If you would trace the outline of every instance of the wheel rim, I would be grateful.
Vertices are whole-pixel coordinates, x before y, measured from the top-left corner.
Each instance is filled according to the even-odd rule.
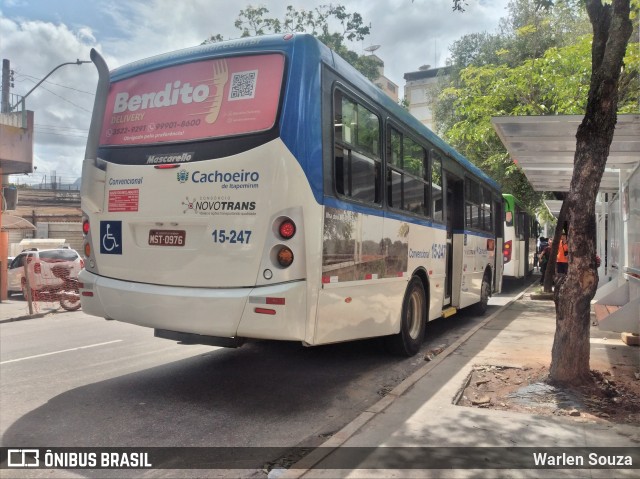
[[[422,313],[423,300],[418,290],[414,290],[410,296],[407,311],[409,326],[409,334],[412,339],[416,339],[419,335],[421,329],[422,317],[421,311]]]
[[[79,299],[76,301],[61,300],[61,306],[65,309],[71,310],[75,310],[80,308],[80,301]]]

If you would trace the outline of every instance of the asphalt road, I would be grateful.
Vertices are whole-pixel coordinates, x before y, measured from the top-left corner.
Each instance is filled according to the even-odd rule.
[[[227,477],[267,476],[262,470],[278,459],[270,448],[281,447],[283,456],[293,446],[317,446],[424,364],[424,354],[446,347],[483,319],[462,312],[446,320],[433,321],[427,325],[427,337],[420,354],[412,358],[398,358],[385,353],[377,339],[311,348],[296,343],[274,342],[251,342],[238,349],[224,349],[205,346],[185,346],[154,337],[151,330],[86,315],[80,311],[51,315],[43,318],[0,324],[0,429],[3,447],[256,447],[255,465],[245,471],[228,471]],[[157,471],[96,471],[75,471],[71,475],[78,477],[174,477],[181,474],[174,470],[166,476]],[[492,299],[487,316],[526,286],[520,282],[505,287],[504,295]],[[33,470],[21,477],[70,477],[69,471]],[[183,471],[182,477],[193,477],[193,471]]]

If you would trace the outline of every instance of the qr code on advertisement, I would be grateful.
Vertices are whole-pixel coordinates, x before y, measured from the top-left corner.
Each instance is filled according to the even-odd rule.
[[[230,91],[228,101],[247,99],[254,99],[257,79],[258,70],[251,71],[237,72],[232,75]]]

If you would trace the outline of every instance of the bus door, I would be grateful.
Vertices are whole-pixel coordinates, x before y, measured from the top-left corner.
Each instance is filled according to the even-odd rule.
[[[528,277],[533,268],[533,259],[530,253],[530,239],[531,235],[529,215],[525,212],[519,212],[519,223],[521,226],[521,239],[522,237],[520,259],[521,257],[521,277]]]
[[[445,172],[446,201],[445,206],[447,254],[447,261],[445,285],[445,297],[443,306],[452,305],[454,292],[454,284],[460,284],[461,276],[461,271],[455,271],[454,266],[462,259],[456,257],[456,250],[461,256],[462,252],[462,247],[458,248],[454,248],[454,231],[464,235],[464,203],[463,199],[464,189],[464,182],[450,173]]]
[[[499,201],[494,201],[494,229],[496,240],[495,250],[494,279],[494,287],[493,292],[500,293],[502,288],[502,284],[504,267],[503,247],[504,243],[504,225],[503,218],[504,212],[502,199]]]

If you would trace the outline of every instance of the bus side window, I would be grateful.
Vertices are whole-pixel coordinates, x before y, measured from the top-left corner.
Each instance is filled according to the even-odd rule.
[[[345,173],[345,165],[344,150],[340,148],[336,147],[335,150],[335,184],[337,193],[344,195],[345,193],[345,187],[344,183]]]
[[[403,170],[408,174],[405,174],[403,189],[404,199],[403,209],[425,216],[428,214],[428,180],[426,176],[426,152],[423,147],[411,139],[405,136],[403,140]]]
[[[492,200],[492,195],[490,190],[484,188],[482,189],[483,195],[483,202],[482,206],[484,222],[483,223],[484,227],[482,228],[486,231],[491,232],[493,231],[493,223]]]
[[[517,214],[516,218],[517,226],[516,231],[516,235],[519,240],[524,241],[525,237],[525,224],[526,218],[525,220],[526,213],[521,211],[517,208]]]
[[[375,114],[360,104],[344,96],[342,92],[336,90],[334,95],[334,180],[336,193],[369,203],[380,203],[382,198],[381,182],[380,137],[380,120]]]
[[[442,179],[442,162],[440,157],[433,149],[431,152],[432,161],[431,168],[431,185],[432,209],[433,219],[437,221],[443,221],[443,199],[442,188],[443,184]]]
[[[465,192],[466,227],[471,228],[482,229],[482,191],[479,184],[471,178],[467,178],[465,181],[466,185]]]
[[[388,128],[388,144],[387,165],[388,205],[398,209],[402,207],[402,189],[403,175],[401,170],[402,160],[402,136],[395,128]]]
[[[394,128],[389,127],[387,131],[388,144],[387,159],[387,179],[388,201],[389,206],[418,214],[424,216],[428,216],[429,200],[429,184],[427,174],[427,159],[425,149],[418,143]]]

